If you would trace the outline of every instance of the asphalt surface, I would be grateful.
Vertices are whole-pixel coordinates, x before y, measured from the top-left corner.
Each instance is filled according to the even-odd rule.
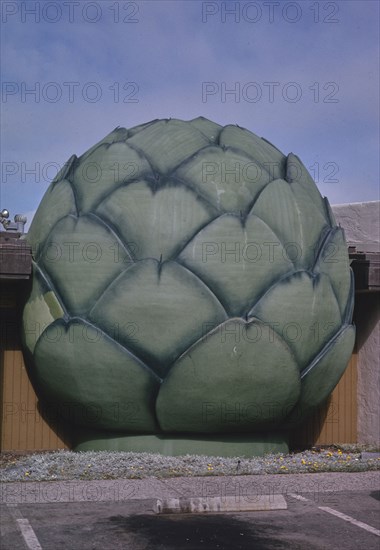
[[[160,550],[205,549],[209,550],[270,549],[353,549],[380,550],[380,476],[379,472],[351,473],[299,474],[193,478],[93,481],[3,483],[1,497],[1,550],[48,550],[52,549],[91,550]],[[177,514],[157,515],[152,510],[158,498],[233,496],[237,499],[253,500],[263,494],[282,494],[288,506],[287,510],[196,514]]]

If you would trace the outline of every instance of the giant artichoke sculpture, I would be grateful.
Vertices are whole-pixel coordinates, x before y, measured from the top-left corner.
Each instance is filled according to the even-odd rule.
[[[354,329],[352,325],[353,283],[343,231],[337,227],[327,199],[323,199],[308,172],[296,155],[285,156],[267,141],[236,125],[221,126],[202,117],[190,121],[158,120],[130,129],[117,128],[79,158],[73,156],[49,187],[39,207],[27,237],[33,248],[33,287],[24,311],[24,338],[31,376],[42,402],[54,403],[78,435],[76,448],[115,448],[179,453],[193,451],[215,454],[246,454],[284,448],[287,433],[327,398],[346,368],[354,343]]]

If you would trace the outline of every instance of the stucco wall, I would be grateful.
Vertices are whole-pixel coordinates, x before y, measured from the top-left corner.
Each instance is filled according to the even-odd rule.
[[[380,445],[380,308],[380,291],[366,293],[356,293],[354,320],[357,326],[358,376],[358,443]],[[345,229],[346,239],[349,243],[358,244],[357,249],[366,252],[374,252],[380,250],[379,223],[380,201],[338,205],[332,207],[336,220]]]
[[[358,243],[367,245],[366,251],[379,251],[380,235],[380,201],[372,201],[370,202],[356,203],[336,205],[332,206],[333,211],[337,222],[344,228],[347,242],[353,244]]]

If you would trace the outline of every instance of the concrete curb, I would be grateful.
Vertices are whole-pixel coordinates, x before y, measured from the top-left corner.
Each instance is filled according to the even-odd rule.
[[[287,504],[283,496],[279,494],[271,495],[256,495],[252,497],[237,497],[233,496],[201,498],[172,498],[161,500],[157,500],[152,510],[157,514],[188,513],[225,512],[258,511],[283,510],[287,509]]]

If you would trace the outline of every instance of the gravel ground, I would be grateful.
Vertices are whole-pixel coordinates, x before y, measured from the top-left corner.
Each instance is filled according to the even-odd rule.
[[[231,458],[190,455],[179,457],[170,457],[157,454],[125,452],[82,452],[60,451],[20,455],[13,453],[1,453],[0,458],[1,482],[21,481],[97,480],[102,479],[140,479],[149,477],[166,478],[182,476],[215,476],[265,474],[281,474],[327,472],[358,472],[374,470],[380,470],[380,454],[367,452],[379,450],[374,448],[349,445],[343,445],[309,450],[291,454],[272,454],[248,459],[239,457]]]

